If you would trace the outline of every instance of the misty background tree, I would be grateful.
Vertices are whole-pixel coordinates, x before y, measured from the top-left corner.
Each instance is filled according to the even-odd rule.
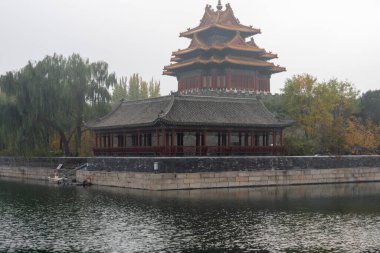
[[[113,103],[118,102],[122,99],[134,100],[141,99],[151,98],[160,96],[160,82],[152,79],[148,82],[143,80],[143,79],[139,74],[135,73],[136,74],[132,74],[128,81],[128,77],[123,77],[119,78],[117,84],[115,84],[112,96]]]

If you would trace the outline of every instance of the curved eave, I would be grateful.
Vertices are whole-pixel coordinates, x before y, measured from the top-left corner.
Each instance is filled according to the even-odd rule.
[[[269,53],[265,53],[259,56],[262,58],[268,60],[277,59],[278,57],[278,55],[276,54]]]
[[[192,126],[208,128],[213,127],[227,128],[232,127],[237,128],[235,127],[252,128],[284,128],[290,126],[295,123],[293,121],[283,122],[268,124],[261,124],[231,123],[221,123],[199,122],[178,122],[167,120],[163,118],[159,118],[152,122],[142,123],[141,124],[119,125],[96,127],[86,127],[91,130],[96,131],[100,131],[104,130],[106,131],[118,129],[133,128],[150,127],[154,127],[161,123],[169,126],[174,126],[187,127]]]
[[[181,60],[182,60],[182,58],[173,56],[170,60],[172,62],[177,62]]]
[[[164,75],[171,76],[176,76],[174,72],[166,70],[167,69],[164,69],[162,74]]]
[[[276,67],[273,63],[262,61],[252,60],[236,59],[228,57],[226,57],[222,59],[216,59],[212,57],[213,58],[207,59],[203,59],[197,58],[189,61],[177,63],[167,66],[166,65],[164,69],[168,71],[173,71],[177,69],[191,66],[197,64],[207,65],[208,64],[219,64],[228,63],[238,65],[248,66],[255,67],[267,67],[271,68]]]
[[[271,73],[276,73],[285,72],[286,70],[286,68],[285,67],[277,66],[273,66],[271,69]]]
[[[107,130],[114,129],[129,128],[146,127],[154,127],[157,123],[161,121],[160,117],[159,119],[156,120],[152,122],[141,123],[137,124],[124,124],[108,126],[95,127],[97,126],[91,127],[86,127],[89,128],[91,130],[97,131],[98,130]]]
[[[92,120],[84,123],[84,126],[89,129],[95,129],[98,122],[100,122],[112,116],[122,105],[124,100],[121,100],[119,104],[112,109],[112,111],[102,117],[95,119],[97,120]]]
[[[244,37],[249,37],[261,33],[261,30],[241,25],[237,26],[228,26],[217,24],[212,24],[214,25],[210,25],[203,27],[197,26],[199,27],[194,28],[184,32],[180,33],[180,37],[183,37],[192,38],[194,34],[206,31],[213,28],[218,28],[224,30],[236,32],[239,31],[243,36]]]
[[[214,45],[210,47],[209,47],[187,48],[189,49],[179,50],[173,53],[173,55],[176,56],[184,55],[200,50],[198,51],[203,51],[205,52],[213,50],[217,50],[221,51],[228,50],[232,49],[232,50],[248,52],[265,52],[265,50],[260,48],[237,46],[230,45],[228,46],[218,45]]]
[[[169,126],[185,126],[183,127],[194,126],[207,128],[210,127],[216,127],[227,128],[232,127],[237,128],[235,127],[254,128],[284,128],[292,125],[294,123],[292,122],[283,122],[271,124],[255,124],[235,123],[217,123],[197,122],[176,122],[168,121],[164,119],[161,119],[163,123]]]

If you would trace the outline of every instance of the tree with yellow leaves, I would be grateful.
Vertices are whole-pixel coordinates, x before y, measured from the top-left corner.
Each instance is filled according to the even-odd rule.
[[[351,83],[339,81],[336,79],[332,79],[326,82],[318,82],[316,78],[308,74],[294,76],[287,80],[283,90],[284,94],[284,103],[288,113],[297,123],[298,130],[291,133],[297,133],[297,135],[285,135],[288,139],[292,139],[297,145],[302,145],[303,142],[308,143],[309,149],[301,154],[310,154],[313,152],[327,154],[342,154],[346,152],[345,148],[345,139],[343,134],[347,119],[357,110],[357,99],[358,93]],[[310,147],[309,143],[313,143],[313,147]],[[303,136],[298,133],[303,132]],[[298,139],[298,141],[293,140]]]
[[[346,145],[347,149],[351,151],[352,155],[353,154],[374,153],[379,145],[379,142],[377,134],[378,129],[376,127],[372,122],[373,121],[368,120],[362,124],[359,120],[352,118],[351,117],[347,124],[346,131],[345,129]]]

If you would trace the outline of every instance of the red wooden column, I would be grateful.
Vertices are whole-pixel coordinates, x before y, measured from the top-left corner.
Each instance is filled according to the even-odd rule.
[[[156,139],[157,141],[156,146],[159,147],[160,146],[159,137],[159,131],[160,130],[156,129]]]
[[[211,72],[211,80],[212,78],[211,83],[211,88],[215,88],[217,87],[216,82],[217,82],[216,79],[216,71],[214,68]]]
[[[203,73],[201,72],[199,76],[199,80],[197,86],[198,89],[201,89],[203,86]]]
[[[280,134],[280,145],[283,146],[283,129],[281,129]]]
[[[226,79],[227,85],[227,89],[231,89],[232,84],[231,83],[232,80],[231,75],[231,71],[229,68],[226,72]]]
[[[227,148],[228,152],[230,152],[231,140],[231,132],[232,131],[228,130],[228,137],[227,135],[228,139],[227,144]]]
[[[173,128],[171,131],[171,154],[175,154],[176,153],[174,147],[174,137],[175,133]]]
[[[273,129],[273,141],[272,152],[274,156],[276,153],[277,148],[275,147],[277,146],[276,143],[276,129]]]
[[[204,130],[203,133],[203,150],[202,150],[204,153],[204,155],[207,155],[207,131]]]
[[[98,134],[96,134],[95,136],[96,144],[95,142],[95,147],[98,148],[98,137],[99,139]]]
[[[266,131],[263,131],[263,135],[262,133],[263,137],[263,146],[267,146],[267,140],[268,142],[267,133]]]
[[[161,154],[166,151],[166,137],[165,128],[162,128],[162,145],[163,149],[162,147],[163,152],[161,152]]]

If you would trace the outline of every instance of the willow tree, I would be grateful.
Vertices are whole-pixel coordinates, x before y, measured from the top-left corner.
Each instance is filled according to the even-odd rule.
[[[47,150],[49,143],[49,137],[54,129],[65,127],[66,110],[62,110],[60,105],[63,101],[64,93],[64,74],[63,67],[66,61],[60,56],[55,55],[52,57],[47,57],[43,60],[37,63],[30,62],[18,72],[9,72],[1,78],[0,85],[7,98],[6,104],[4,105],[1,116],[5,123],[4,128],[12,139],[8,141],[9,146],[23,154],[28,154],[32,152]]]
[[[84,119],[99,114],[104,114],[110,99],[108,88],[113,84],[115,79],[114,74],[108,74],[108,65],[102,62],[90,64],[87,59],[83,59],[78,55],[74,54],[67,59],[57,54],[47,57],[36,63],[29,62],[25,67],[16,72],[9,72],[0,78],[0,86],[7,99],[1,110],[1,118],[4,119],[2,126],[2,132],[6,132],[11,136],[10,145],[15,147],[16,151],[23,154],[32,154],[37,150],[47,151],[49,147],[49,139],[53,133],[59,133],[65,155],[79,154],[81,143],[81,133]],[[69,143],[73,135],[76,139],[75,151],[71,152]]]
[[[7,120],[9,114],[10,116],[13,112],[12,111],[15,107],[10,97],[7,97],[5,93],[0,90],[0,119],[2,119],[0,122],[0,151],[4,149],[8,146],[9,147],[10,146],[5,144],[9,143],[11,139],[12,141],[12,136],[13,132],[9,132],[7,131],[12,128],[8,127],[13,123]],[[0,78],[0,84],[4,81],[5,77]]]
[[[68,58],[65,70],[66,70],[66,85],[69,91],[67,99],[70,101],[70,111],[72,112],[73,132],[75,136],[75,156],[80,153],[83,124],[84,121],[104,114],[109,110],[109,103],[111,100],[111,96],[108,89],[113,86],[117,82],[115,74],[108,72],[108,64],[102,61],[93,63],[90,63],[88,59],[83,59],[78,54],[74,54]]]

